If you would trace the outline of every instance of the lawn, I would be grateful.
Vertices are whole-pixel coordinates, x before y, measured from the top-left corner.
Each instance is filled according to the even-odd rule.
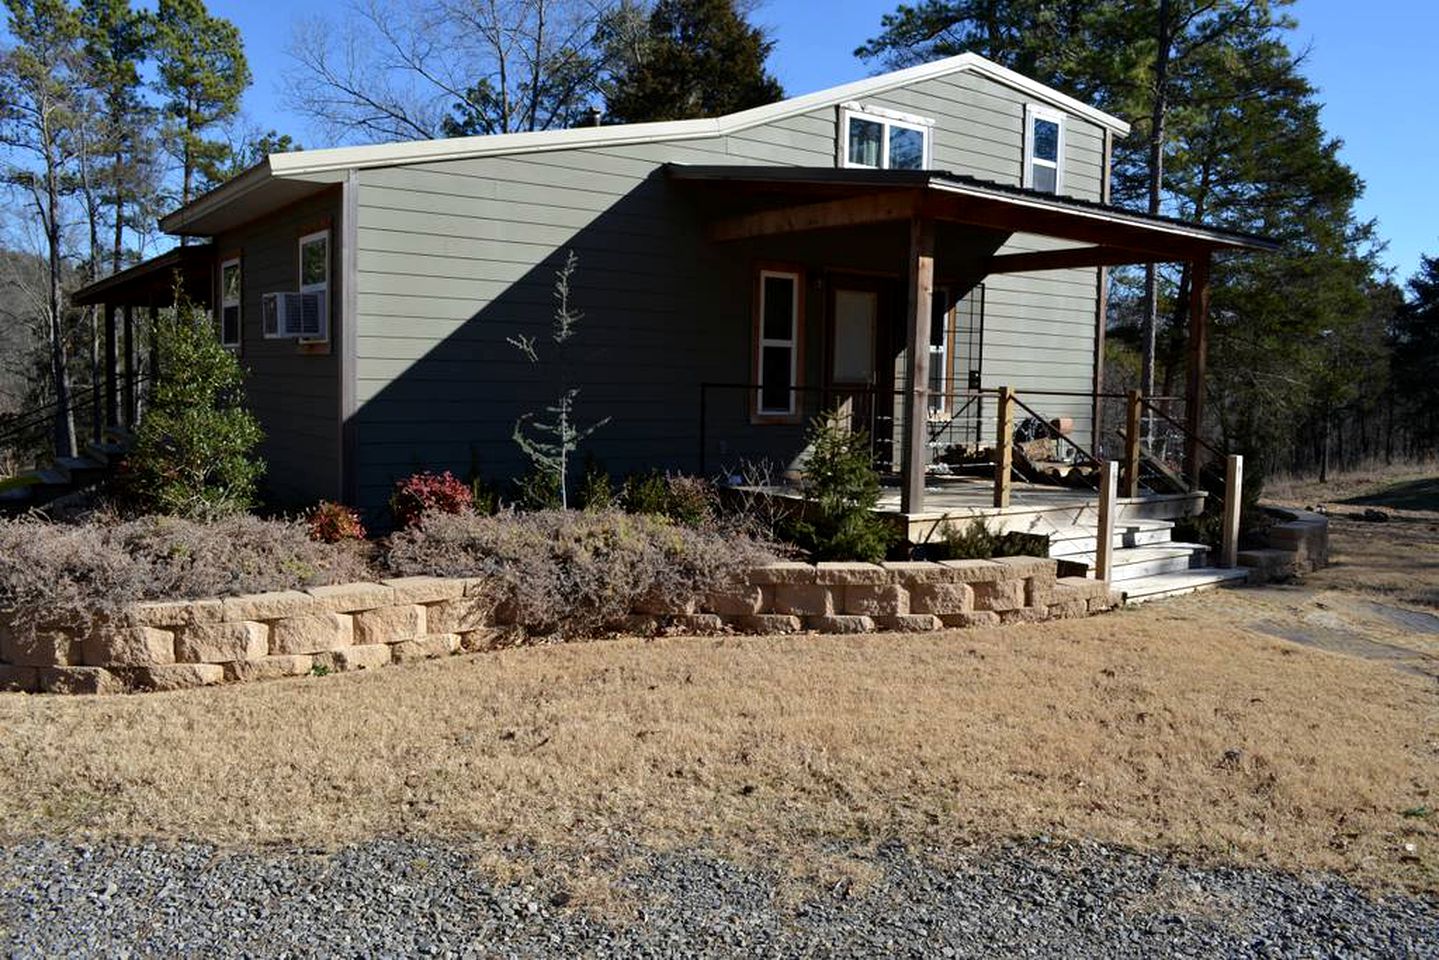
[[[583,873],[583,852],[622,837],[650,845],[698,845],[811,869],[829,840],[980,845],[1010,836],[1084,837],[1211,860],[1338,871],[1365,882],[1439,892],[1439,667],[1422,622],[1411,630],[1375,609],[1416,612],[1410,589],[1389,590],[1397,562],[1366,566],[1378,553],[1369,540],[1337,527],[1334,548],[1341,565],[1301,586],[1208,594],[1091,619],[929,635],[629,640],[518,649],[388,670],[166,694],[96,699],[0,695],[0,822],[10,838],[45,834],[206,839],[226,844],[331,844],[390,834],[459,838],[482,850],[529,848]],[[1396,659],[1291,642],[1265,628],[1275,623],[1367,636],[1386,647],[1408,636]],[[1435,541],[1408,549],[1401,565],[1434,589]]]

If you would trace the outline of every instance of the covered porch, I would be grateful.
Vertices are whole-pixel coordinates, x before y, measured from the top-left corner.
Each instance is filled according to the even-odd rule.
[[[1203,424],[1211,259],[1216,253],[1275,249],[1267,239],[936,171],[669,165],[670,181],[694,196],[708,241],[718,245],[771,249],[801,238],[842,235],[847,254],[859,246],[894,271],[887,281],[882,270],[872,281],[897,301],[892,376],[881,363],[868,381],[844,382],[830,375],[849,346],[835,290],[828,290],[830,319],[826,375],[819,385],[790,384],[790,390],[816,395],[823,406],[846,404],[889,450],[877,450],[877,462],[892,464],[898,487],[884,505],[911,522],[978,511],[1015,511],[1016,489],[1035,507],[1041,499],[1057,509],[1094,500],[1093,491],[1012,484],[1015,418],[1041,423],[1056,442],[1069,444],[1074,460],[1100,461],[1094,450],[1105,429],[1103,367],[1105,315],[1103,268],[1127,264],[1186,262],[1190,278],[1187,376],[1182,408],[1169,418],[1183,435],[1182,472],[1195,492],[1204,451]],[[1080,347],[1092,372],[1089,391],[1048,391],[1073,411],[1082,404],[1088,430],[1069,432],[1069,418],[1049,416],[1036,390],[1021,392],[981,382],[972,369],[970,381],[936,378],[930,366],[935,319],[962,305],[989,278],[1080,268],[1097,270],[1092,342]],[[933,468],[938,430],[969,432],[994,448],[993,483],[938,476]],[[1143,500],[1137,465],[1123,481],[1127,499]],[[1036,239],[1039,249],[1008,253],[1003,249],[1012,236]],[[1156,398],[1122,398],[1131,412],[1152,406]],[[1138,444],[1138,431],[1128,422],[1127,446]],[[865,290],[865,283],[848,278],[844,289]],[[750,382],[709,387],[755,388]],[[846,266],[844,277],[862,273]]]

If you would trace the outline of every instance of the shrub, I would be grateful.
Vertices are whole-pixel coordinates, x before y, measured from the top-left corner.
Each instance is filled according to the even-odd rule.
[[[419,472],[397,482],[390,501],[390,507],[396,523],[401,528],[413,526],[426,512],[435,511],[451,514],[470,512],[473,507],[473,492],[469,486],[456,478],[450,471],[441,473]]]
[[[790,537],[816,561],[861,561],[876,562],[883,559],[897,535],[874,511],[880,496],[880,479],[874,469],[867,434],[852,431],[838,412],[828,412],[813,419],[806,440],[810,451],[802,484],[805,507],[803,516],[791,525]]]
[[[524,511],[539,511],[562,508],[562,491],[556,474],[540,469],[533,470],[514,479],[514,505]]]
[[[916,553],[928,560],[986,559],[1009,556],[1047,556],[1047,538],[1015,532],[997,533],[990,530],[985,519],[980,517],[963,526],[947,522],[940,528],[938,540],[923,545]]]
[[[322,501],[311,510],[306,519],[311,538],[319,542],[332,544],[347,540],[366,540],[367,533],[358,511],[345,505],[330,501]]]
[[[663,474],[656,471],[627,478],[618,498],[624,509],[632,513],[659,516],[691,526],[701,526],[714,520],[719,512],[718,496],[712,484],[705,479],[681,474]]]
[[[582,509],[593,511],[614,509],[618,503],[618,497],[609,474],[591,459],[587,462],[579,493],[579,504]]]
[[[243,514],[208,523],[158,515],[127,521],[105,516],[71,524],[54,524],[35,519],[0,521],[0,616],[20,628],[32,628],[40,619],[85,625],[140,601],[206,598],[372,579],[367,545],[352,542],[330,546],[312,540],[304,522],[263,520]]]
[[[742,568],[774,559],[766,543],[716,530],[692,529],[656,518],[611,511],[584,512],[553,510],[491,517],[427,514],[417,526],[391,536],[386,564],[393,575],[492,576],[501,583],[501,600],[533,634],[589,635],[611,627],[644,600],[680,604],[732,580]]]
[[[253,453],[263,436],[257,421],[242,405],[244,372],[235,357],[219,343],[211,317],[192,305],[184,304],[162,314],[153,328],[158,365],[148,409],[138,427],[136,441],[123,472],[121,496],[140,510],[196,519],[212,518],[245,510],[254,504],[257,485],[265,466]]]

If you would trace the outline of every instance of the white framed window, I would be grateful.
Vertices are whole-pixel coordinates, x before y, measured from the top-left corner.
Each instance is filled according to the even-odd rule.
[[[330,311],[328,291],[330,276],[330,235],[328,229],[303,236],[299,239],[299,293],[318,295],[318,310],[313,319],[307,312],[303,319],[301,342],[321,342],[329,340],[329,315]]]
[[[879,108],[867,108],[857,104],[844,104],[839,111],[839,163],[840,167],[880,169],[928,169],[931,165],[933,120]]]
[[[946,419],[953,409],[951,371],[951,330],[953,310],[948,289],[938,287],[933,290],[928,369],[929,381],[929,409],[930,419]]]
[[[799,334],[801,307],[802,275],[795,271],[761,269],[759,273],[756,315],[756,380],[755,413],[758,418],[793,418],[798,415],[797,393],[799,366]]]
[[[1041,192],[1059,194],[1063,190],[1064,114],[1031,103],[1025,109],[1023,186]]]
[[[237,348],[241,345],[242,331],[242,282],[241,263],[239,257],[222,261],[220,268],[220,288],[219,331],[222,345],[232,348]]]

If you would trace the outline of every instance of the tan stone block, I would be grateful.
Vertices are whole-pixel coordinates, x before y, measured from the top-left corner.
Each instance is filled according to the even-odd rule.
[[[1008,576],[1008,568],[991,560],[977,559],[940,561],[941,565],[954,572],[952,580],[956,582],[974,583],[987,582],[1003,579]]]
[[[803,618],[806,629],[828,634],[853,634],[874,632],[875,622],[872,617],[860,615],[820,615]]]
[[[175,659],[180,662],[195,663],[220,663],[264,657],[270,652],[270,628],[262,623],[250,621],[185,626],[177,632],[175,644]]]
[[[1069,599],[1055,603],[1051,603],[1048,607],[1050,619],[1070,619],[1086,617],[1088,613],[1088,605],[1084,599]]]
[[[270,629],[269,654],[274,655],[313,654],[349,646],[354,643],[354,620],[356,615],[324,612],[302,616],[287,618],[273,622]]]
[[[1047,607],[1027,607],[1023,606],[1015,609],[997,611],[1002,624],[1043,622],[1048,619],[1049,611]]]
[[[90,666],[60,666],[38,668],[37,675],[39,689],[47,693],[62,694],[103,694],[124,693],[127,688],[125,682],[115,673],[102,667]]]
[[[886,561],[880,565],[890,576],[893,581],[908,586],[920,583],[945,582],[960,582],[961,578],[955,569],[942,563],[926,561]]]
[[[366,611],[353,615],[354,625],[354,644],[359,645],[382,643],[392,643],[416,638],[426,634],[425,607],[408,603]]]
[[[716,614],[709,613],[675,615],[669,618],[668,626],[673,631],[677,631],[686,635],[713,635],[725,632],[725,624],[723,618]]]
[[[967,612],[973,609],[974,599],[974,589],[969,583],[926,583],[913,585],[910,589],[910,611],[917,614],[930,614],[941,615]]]
[[[313,598],[319,611],[337,613],[352,613],[392,605],[396,602],[394,588],[378,583],[359,582],[355,583],[309,587],[305,592]]]
[[[0,692],[33,692],[39,689],[39,668],[30,666],[18,666],[6,664],[0,664]]]
[[[397,664],[446,656],[458,652],[460,645],[460,637],[455,634],[432,634],[417,639],[404,641],[390,645],[392,661]]]
[[[1026,605],[1034,607],[1046,606],[1052,601],[1053,593],[1057,582],[1053,570],[1046,571],[1042,570],[1024,580],[1025,588]]]
[[[170,665],[130,668],[126,671],[136,688],[153,691],[168,691],[188,689],[221,683],[225,678],[224,668],[218,663],[178,663]]]
[[[1021,578],[1043,576],[1047,573],[1053,575],[1057,565],[1055,561],[1047,558],[1027,556],[994,557],[992,562],[1007,568],[1010,572],[1008,577]]]
[[[427,633],[461,633],[477,630],[487,626],[495,604],[488,598],[462,598],[437,602],[425,605],[425,621]]]
[[[1087,613],[1092,614],[1102,613],[1123,606],[1123,594],[1118,591],[1109,591],[1104,597],[1091,597],[1087,603]]]
[[[55,666],[78,666],[84,663],[82,641],[67,630],[56,626],[43,625],[30,629],[5,625],[0,627],[0,660],[14,665],[42,667]]]
[[[989,610],[997,612],[1017,609],[1023,606],[1025,601],[1024,580],[1002,580],[998,581],[973,583],[975,610]]]
[[[942,615],[941,620],[946,627],[965,629],[969,628],[996,627],[1000,625],[1000,618],[998,614],[992,611],[971,611],[961,613]]]
[[[727,616],[739,616],[756,614],[762,609],[763,599],[762,587],[750,585],[744,586],[736,585],[723,590],[711,592],[702,605],[704,611]]]
[[[113,624],[99,624],[83,642],[82,649],[85,664],[95,666],[137,666],[175,663],[176,659],[176,637],[173,631],[143,626],[130,627]]]
[[[334,672],[344,672],[356,670],[373,669],[389,665],[392,661],[391,644],[369,644],[360,646],[352,646],[314,655],[313,660],[315,664]]]
[[[921,614],[910,614],[875,618],[876,628],[881,631],[907,633],[930,632],[943,628],[943,623],[937,615],[925,613]]]
[[[897,584],[871,585],[854,584],[842,587],[842,613],[852,615],[885,616],[891,617],[909,613],[909,593],[904,587]]]
[[[265,621],[304,615],[314,612],[317,607],[315,599],[306,593],[295,591],[280,591],[276,592],[229,597],[222,600],[224,620],[228,622],[251,621]]]
[[[698,608],[698,601],[694,598],[670,598],[651,594],[639,599],[633,606],[633,612],[639,614],[660,616],[683,615],[695,612]]]
[[[816,565],[815,583],[823,585],[878,585],[892,582],[892,574],[877,564],[857,562],[821,562]]]
[[[803,628],[800,619],[792,615],[768,614],[758,614],[726,618],[729,625],[742,632],[759,635],[770,635],[789,634],[798,632]]]
[[[310,674],[314,665],[314,658],[307,655],[277,655],[262,657],[258,659],[229,662],[222,665],[226,682],[257,682]]]
[[[1086,577],[1066,577],[1057,579],[1055,589],[1067,588],[1074,590],[1076,595],[1086,600],[1098,597],[1107,597],[1109,590],[1108,584],[1103,581]]]
[[[817,573],[816,568],[810,564],[799,562],[780,562],[753,568],[747,572],[746,579],[749,584],[763,586],[775,585],[814,584]]]
[[[215,623],[222,621],[224,612],[223,601],[216,599],[203,600],[146,602],[133,605],[125,609],[120,618],[121,622],[128,625],[170,628],[194,624]]]
[[[822,616],[834,614],[834,597],[830,588],[811,584],[779,584],[774,586],[772,599],[768,602],[769,612],[780,614],[804,616]]]
[[[457,599],[464,596],[468,580],[462,579],[454,579],[424,576],[419,576],[382,580],[384,585],[394,589],[394,604],[424,604],[447,600]]]

